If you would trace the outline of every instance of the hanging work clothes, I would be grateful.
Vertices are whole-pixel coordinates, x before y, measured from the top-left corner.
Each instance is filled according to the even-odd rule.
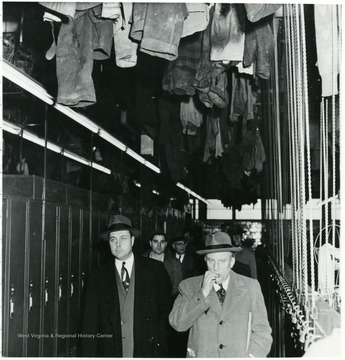
[[[245,34],[245,14],[241,7],[244,5],[238,4],[232,4],[216,3],[211,28],[211,61],[221,61],[227,65],[230,61],[242,61],[244,48]]]
[[[255,153],[254,155],[256,137],[257,123],[255,120],[248,120],[242,119],[242,129],[241,140],[239,144],[239,153],[242,163],[242,169],[246,171],[252,171],[255,166]]]
[[[254,22],[259,21],[259,20],[276,12],[281,6],[281,4],[259,4],[253,3],[255,4],[244,3],[244,6],[246,11],[247,17],[249,21]]]
[[[197,32],[204,31],[208,25],[209,19],[209,8],[207,4],[197,3],[187,3],[188,17],[184,19],[182,37],[189,36]]]
[[[40,2],[38,3],[46,8],[51,10],[56,13],[69,17],[73,19],[77,16],[78,16],[78,11],[81,11],[90,9],[99,5],[103,3],[99,2],[81,2],[83,3],[77,2]]]
[[[245,74],[240,74],[233,72],[232,75],[232,89],[230,109],[230,121],[234,122],[238,121],[239,117],[246,119],[254,119],[254,104],[256,100],[253,95],[252,86],[252,77]]]
[[[213,105],[212,101],[208,98],[207,93],[208,93],[211,81],[211,75],[213,70],[210,58],[211,45],[210,44],[210,35],[212,19],[213,19],[214,7],[211,7],[209,15],[209,23],[206,29],[202,34],[202,39],[201,56],[197,68],[195,77],[194,84],[193,84],[198,91],[199,100],[208,108],[211,108]]]
[[[183,134],[192,135],[196,135],[196,128],[199,128],[201,126],[203,119],[203,114],[201,110],[197,105],[195,101],[194,97],[190,97],[186,100],[182,100],[180,107],[180,117],[183,128]]]
[[[180,181],[186,177],[187,173],[185,168],[186,164],[186,153],[184,148],[184,144],[182,130],[182,125],[180,119],[180,98],[172,95],[167,92],[162,92],[159,101],[160,130],[159,135],[159,143],[163,146],[165,153],[166,164],[174,182]]]
[[[140,41],[139,50],[153,56],[157,56],[171,61],[177,58],[178,54],[178,48],[182,34],[184,20],[188,15],[188,11],[185,3],[134,3],[133,10],[133,22],[130,36],[135,40]]]
[[[133,41],[129,38],[130,28],[130,20],[132,15],[133,7],[133,3],[122,2],[123,16],[121,11],[119,18],[115,21],[113,26],[114,38],[114,49],[115,55],[116,65],[121,68],[126,68],[135,66],[137,63],[137,57],[138,43]],[[104,9],[104,2],[103,7],[104,11]]]
[[[341,23],[339,23],[339,5],[321,5],[318,4],[314,6],[315,28],[315,34],[317,57],[317,64],[322,81],[321,83],[322,89],[322,96],[330,96],[338,94],[339,56],[339,39],[341,35]]]
[[[131,108],[135,108],[134,122],[141,127],[149,126],[155,129],[158,129],[159,123],[157,107],[157,96],[160,77],[160,63],[158,58],[152,58],[145,54],[140,54],[135,71],[135,101],[134,99],[135,106],[131,105]]]
[[[270,26],[268,20],[264,19],[256,23],[251,23],[247,22],[245,42],[244,44],[243,63],[244,67],[247,67],[254,63],[255,71],[255,76],[264,79],[269,79],[270,75],[273,58],[274,43],[274,39],[272,31]]]
[[[254,166],[257,171],[258,172],[262,172],[263,168],[263,164],[266,160],[266,156],[265,151],[260,134],[258,127],[256,130],[255,141],[255,147],[254,151],[255,155],[255,161]]]
[[[162,85],[163,90],[168,91],[173,94],[180,95],[186,95],[193,96],[195,93],[194,83],[195,79],[197,66],[201,55],[202,37],[202,32],[199,32],[185,38],[181,39],[178,51],[178,58],[171,62],[169,62],[163,76]]]
[[[206,124],[206,137],[203,162],[207,162],[212,154],[216,157],[221,157],[223,153],[223,149],[222,144],[220,130],[219,117],[217,112],[217,114],[213,111],[209,111],[207,115]]]
[[[91,9],[84,11],[77,11],[74,19],[69,19],[66,23],[62,23],[58,38],[56,54],[56,63],[58,86],[57,102],[68,106],[81,107],[94,104],[96,101],[95,91],[92,78],[93,62],[94,59],[101,60],[109,58],[111,50],[112,42],[113,24],[112,20],[101,19],[100,16],[102,7],[100,5]]]
[[[203,34],[202,38],[201,57],[198,64],[195,77],[194,84],[195,87],[198,91],[199,100],[208,108],[212,108],[214,105],[220,108],[225,108],[229,102],[229,95],[227,89],[228,82],[227,77],[226,66],[222,62],[210,61],[211,45],[210,46],[211,23],[213,17],[214,7],[212,7],[210,11],[210,22]]]

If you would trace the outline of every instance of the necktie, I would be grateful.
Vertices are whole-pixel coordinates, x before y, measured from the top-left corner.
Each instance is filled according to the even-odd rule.
[[[221,304],[222,305],[224,301],[226,293],[225,289],[224,289],[222,284],[219,284],[220,288],[218,289],[216,293],[217,293],[218,298]]]
[[[179,255],[179,262],[182,263],[182,255]]]
[[[126,263],[124,261],[122,264],[121,273],[121,277],[124,288],[126,292],[127,292],[129,288],[130,280],[128,272],[125,266]]]

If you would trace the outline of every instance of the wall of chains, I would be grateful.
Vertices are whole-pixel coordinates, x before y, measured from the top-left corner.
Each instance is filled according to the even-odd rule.
[[[265,213],[266,223],[266,234],[272,269],[272,280],[275,284],[281,307],[280,317],[291,323],[288,336],[293,338],[292,344],[303,353],[317,339],[331,335],[334,330],[340,327],[340,237],[344,238],[344,232],[340,227],[340,158],[344,151],[344,141],[340,142],[341,131],[339,99],[340,95],[341,29],[341,5],[320,5],[284,4],[282,16],[273,19],[273,26],[277,44],[275,58],[275,72],[266,88],[275,90],[266,92],[269,123],[266,132],[266,138],[275,139],[269,144],[271,157],[267,188],[268,196]],[[286,355],[285,341],[281,338],[281,355]]]

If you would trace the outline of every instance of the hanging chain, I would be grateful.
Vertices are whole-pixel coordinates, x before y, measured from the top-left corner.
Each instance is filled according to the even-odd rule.
[[[307,102],[304,107],[305,111],[306,139],[307,161],[307,171],[308,191],[309,209],[308,213],[309,217],[309,242],[310,250],[309,261],[311,273],[311,286],[312,308],[316,307],[315,306],[315,279],[314,256],[314,250],[313,245],[314,241],[313,230],[312,203],[312,191],[311,162],[310,139],[309,114],[309,107]],[[308,85],[307,66],[306,43],[305,24],[303,20],[301,23],[301,30],[302,36],[301,40],[302,44],[303,66],[303,87],[304,94],[307,100],[309,98],[308,93]],[[304,9],[301,5],[301,15],[304,20]]]
[[[288,80],[288,89],[287,93],[288,97],[288,104],[291,104],[293,102],[292,95],[292,76],[289,75],[292,74],[291,49],[291,37],[290,18],[291,20],[290,11],[290,5],[284,5],[284,24],[286,41],[285,42],[286,60],[287,64],[286,69],[286,77]],[[293,127],[291,121],[288,121],[289,141],[289,153],[292,157],[292,161],[289,162],[290,178],[291,185],[290,188],[290,195],[292,210],[295,206],[294,193],[294,173],[293,168],[295,153],[292,139],[294,139],[293,132]],[[295,231],[296,231],[294,218],[293,218],[291,222],[291,231],[292,257],[293,278],[293,282],[292,287],[294,288],[296,281],[296,245],[294,240],[293,242]],[[288,119],[290,120],[292,118],[291,106],[288,106]]]

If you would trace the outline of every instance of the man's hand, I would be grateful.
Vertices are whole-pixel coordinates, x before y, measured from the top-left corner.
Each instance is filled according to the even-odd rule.
[[[216,281],[217,277],[217,275],[210,271],[206,271],[204,277],[202,285],[202,291],[205,297],[207,297],[212,289],[213,285]]]

